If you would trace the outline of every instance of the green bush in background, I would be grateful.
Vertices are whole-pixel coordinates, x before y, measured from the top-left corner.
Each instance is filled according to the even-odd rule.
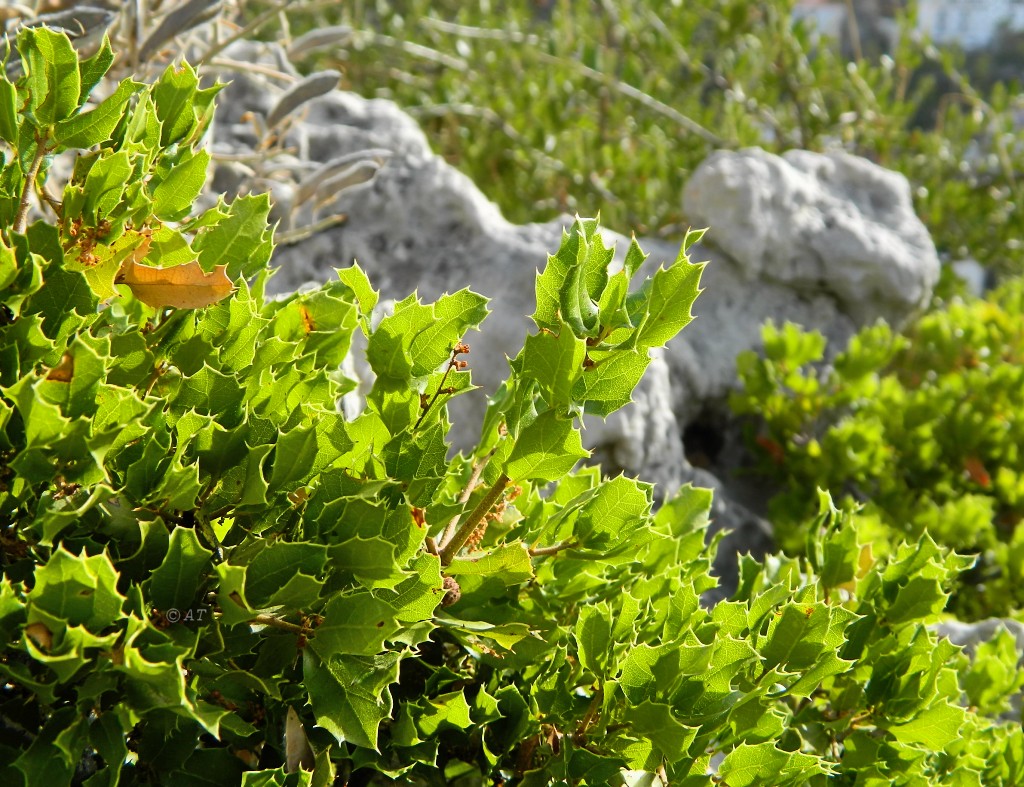
[[[753,416],[762,470],[783,487],[771,506],[771,517],[781,543],[790,551],[802,551],[815,487],[826,488],[845,502],[864,504],[862,516],[873,524],[875,550],[884,553],[903,538],[918,538],[925,530],[942,545],[979,555],[975,569],[963,575],[951,601],[951,610],[965,619],[1004,615],[1024,607],[1024,456],[1024,282],[1014,278],[983,299],[956,299],[921,318],[902,336],[881,323],[863,330],[829,366],[821,367],[827,344],[821,333],[804,331],[792,324],[764,329],[765,357],[747,353],[737,361],[744,389],[731,400],[736,412]]]
[[[1013,91],[997,83],[982,97],[959,71],[960,58],[913,41],[906,19],[897,49],[891,56],[847,62],[831,42],[815,43],[807,26],[792,23],[793,0],[753,3],[737,0],[699,2],[581,2],[509,3],[408,0],[360,0],[329,10],[290,12],[290,33],[344,21],[356,30],[351,44],[342,52],[324,50],[316,62],[342,69],[346,86],[362,94],[390,97],[420,120],[439,153],[466,172],[516,222],[538,221],[587,205],[598,205],[608,226],[681,237],[688,223],[681,209],[682,185],[713,149],[760,146],[770,151],[843,149],[908,176],[919,212],[941,252],[956,258],[969,256],[1003,271],[1024,271],[1020,215],[1024,146],[1013,119]]]

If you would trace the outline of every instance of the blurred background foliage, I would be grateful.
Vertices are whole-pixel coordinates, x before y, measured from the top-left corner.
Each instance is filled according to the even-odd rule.
[[[321,50],[309,59],[307,68],[337,67],[344,75],[344,86],[365,95],[392,98],[420,121],[438,152],[472,178],[516,222],[544,221],[564,212],[600,210],[608,227],[679,238],[689,223],[681,208],[681,188],[695,167],[713,150],[757,145],[775,153],[794,148],[853,152],[908,176],[919,213],[946,259],[972,258],[1002,273],[1024,270],[1017,172],[1024,161],[1024,149],[1013,117],[1020,104],[1007,82],[1024,62],[1020,35],[1002,34],[991,49],[968,56],[951,49],[937,49],[913,31],[913,9],[897,11],[895,41],[881,37],[875,21],[858,14],[841,42],[818,38],[811,22],[794,19],[794,0],[752,4],[743,0],[650,3],[645,0],[537,0],[531,3],[443,0],[357,0],[315,10],[294,3],[261,33],[270,38],[293,37],[316,27],[347,24],[354,32],[345,49]]]

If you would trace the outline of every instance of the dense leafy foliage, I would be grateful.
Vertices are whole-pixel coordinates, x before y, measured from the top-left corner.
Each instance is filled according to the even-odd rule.
[[[355,32],[343,51],[322,48],[317,63],[339,67],[357,91],[392,98],[420,119],[440,153],[467,172],[512,220],[525,222],[599,203],[609,226],[680,235],[688,224],[680,206],[683,185],[697,166],[715,149],[759,146],[771,151],[840,149],[869,158],[909,177],[917,210],[942,252],[955,258],[969,256],[1001,269],[1021,271],[1024,255],[1018,213],[1024,199],[1015,173],[1024,168],[1024,150],[1014,118],[1014,93],[999,84],[981,97],[961,71],[962,58],[934,49],[910,32],[914,22],[903,18],[897,49],[884,57],[846,59],[832,43],[818,41],[809,21],[793,21],[794,0],[649,3],[644,0],[617,2],[495,4],[489,1],[374,0],[292,15],[291,31],[345,22]]]
[[[845,501],[864,504],[861,516],[871,523],[876,552],[886,552],[902,539],[919,537],[925,530],[942,545],[979,555],[976,568],[962,576],[950,609],[971,619],[1024,609],[1024,467],[1020,454],[1024,406],[1024,280],[1013,279],[983,299],[957,299],[923,317],[901,336],[881,322],[860,332],[829,366],[821,366],[827,345],[821,333],[804,331],[791,324],[764,328],[764,358],[748,353],[737,362],[745,389],[732,399],[737,412],[757,415],[755,440],[764,459],[762,469],[782,483],[782,491],[772,504],[772,517],[781,540],[790,551],[803,549],[809,495],[818,487],[829,489]]]
[[[582,413],[607,415],[628,402],[655,349],[686,326],[702,269],[687,259],[690,234],[676,262],[631,287],[645,260],[635,241],[618,267],[592,220],[578,219],[537,279],[536,327],[493,396],[475,451],[449,459],[447,400],[472,388],[464,338],[487,315],[486,299],[466,289],[427,304],[410,295],[378,321],[376,291],[355,264],[318,289],[270,301],[263,296],[272,244],[265,198],[238,199],[191,216],[206,164],[199,142],[216,89],[200,90],[191,68],[170,69],[151,87],[126,81],[96,107],[84,108],[112,53],[78,63],[65,38],[42,28],[18,38],[26,74],[13,83],[0,75],[0,133],[6,147],[0,184],[0,359],[0,507],[3,578],[0,587],[0,776],[5,784],[316,784],[646,783],[701,784],[1016,784],[1024,780],[1024,731],[993,719],[1023,680],[1005,635],[992,642],[976,665],[925,628],[946,605],[946,585],[971,562],[921,537],[878,559],[860,543],[851,519],[823,496],[808,559],[743,560],[738,592],[708,611],[699,595],[714,586],[705,539],[710,492],[685,487],[654,514],[649,484],[573,468],[584,455],[577,424]],[[339,370],[359,330],[375,380],[360,414],[346,419],[337,402],[353,385]],[[83,151],[59,202],[45,191],[49,157],[72,146]],[[33,192],[58,221],[26,223]]]

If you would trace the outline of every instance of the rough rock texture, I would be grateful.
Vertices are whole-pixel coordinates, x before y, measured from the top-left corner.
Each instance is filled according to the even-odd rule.
[[[737,262],[742,275],[749,280],[780,283],[795,291],[826,292],[836,298],[840,309],[861,323],[880,316],[899,323],[911,310],[924,304],[939,276],[939,260],[929,234],[913,210],[909,184],[903,175],[879,167],[866,160],[840,152],[826,155],[794,149],[779,157],[755,148],[736,152],[721,151],[711,155],[695,172],[684,189],[684,210],[691,222],[713,227],[712,242]]]
[[[908,186],[901,176],[854,157],[794,151],[781,158],[756,150],[716,154],[697,170],[685,193],[685,210],[694,226],[711,225],[706,244],[691,248],[692,260],[710,260],[694,310],[697,318],[653,363],[633,406],[603,422],[587,419],[585,441],[604,462],[673,490],[688,479],[717,489],[714,520],[740,531],[733,541],[758,552],[770,547],[770,532],[764,521],[733,501],[733,479],[726,490],[715,476],[689,466],[683,450],[682,428],[720,406],[735,381],[735,355],[760,345],[760,328],[767,319],[790,320],[817,329],[841,346],[858,326],[880,317],[899,322],[925,301],[938,276],[939,264],[929,237],[913,213]],[[534,310],[534,273],[559,244],[568,216],[546,224],[512,225],[470,180],[432,153],[418,125],[393,104],[335,91],[311,102],[294,117],[284,137],[289,150],[266,162],[246,157],[258,140],[246,111],[265,115],[285,87],[257,73],[230,73],[214,132],[214,150],[238,159],[217,164],[214,187],[221,190],[270,188],[285,230],[339,211],[348,215],[347,221],[291,246],[279,246],[273,262],[282,268],[270,285],[279,292],[334,276],[332,270],[357,259],[386,298],[403,297],[414,290],[427,299],[468,286],[491,298],[492,312],[481,334],[468,336],[474,381],[490,392],[506,374],[506,356],[514,356],[532,325],[527,316]],[[318,214],[298,198],[302,180],[323,163],[370,150],[384,165],[370,182],[327,196]],[[485,402],[483,394],[460,397],[455,414],[457,442],[475,439]],[[227,55],[294,75],[277,47],[241,41]],[[679,244],[641,238],[649,271],[677,256]],[[622,256],[629,239],[607,231]]]

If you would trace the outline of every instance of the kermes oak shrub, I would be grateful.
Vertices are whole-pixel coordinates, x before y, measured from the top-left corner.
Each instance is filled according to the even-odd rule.
[[[1024,732],[993,719],[1022,680],[1003,635],[976,666],[925,627],[946,604],[945,585],[971,562],[921,537],[879,559],[859,543],[848,517],[823,497],[808,559],[743,560],[736,595],[708,610],[699,595],[714,585],[705,539],[710,492],[685,487],[654,514],[649,484],[573,468],[584,455],[576,422],[583,412],[606,415],[627,403],[650,358],[688,322],[701,270],[685,255],[630,288],[645,258],[634,242],[617,270],[593,220],[578,219],[537,279],[536,326],[492,399],[476,450],[449,460],[447,400],[471,388],[465,333],[485,319],[486,299],[466,289],[427,305],[411,295],[373,328],[377,293],[357,265],[316,290],[269,302],[262,296],[272,244],[265,197],[239,199],[192,216],[207,164],[199,142],[217,89],[202,90],[189,67],[170,68],[150,87],[127,81],[91,110],[83,107],[112,57],[109,48],[80,63],[64,37],[36,28],[17,39],[26,74],[13,83],[0,75],[0,295],[4,304],[0,341],[0,649],[0,779],[4,785],[648,784],[1018,784],[1024,781]],[[356,330],[364,332],[375,381],[359,416],[346,420],[336,402],[353,384],[338,371]],[[50,156],[74,148],[80,155],[60,201],[45,189]],[[57,221],[26,222],[34,194]]]
[[[905,335],[896,335],[883,322],[862,330],[830,366],[821,366],[827,344],[820,333],[803,331],[794,325],[764,327],[765,358],[748,353],[737,361],[745,389],[732,400],[737,412],[756,415],[756,450],[763,456],[762,469],[783,486],[770,508],[781,542],[790,551],[803,551],[810,496],[817,487],[828,489],[845,503],[864,505],[860,515],[870,525],[875,552],[885,553],[903,539],[917,539],[925,530],[940,544],[978,556],[976,566],[959,578],[950,603],[950,610],[967,619],[1006,615],[1024,608],[1024,463],[1019,449],[1024,441],[1024,280],[1013,278],[982,300],[957,298],[919,320]]]

